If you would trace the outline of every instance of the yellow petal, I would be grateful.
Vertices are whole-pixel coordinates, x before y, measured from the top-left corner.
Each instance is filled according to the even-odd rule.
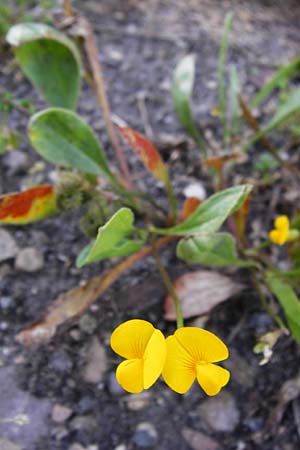
[[[138,319],[133,319],[123,323],[114,330],[111,337],[110,344],[113,350],[118,354],[123,357],[127,359],[138,359],[143,358],[144,353],[148,343],[155,329],[152,324],[146,321]]]
[[[143,379],[144,389],[147,389],[154,384],[157,379],[158,379],[162,372],[166,357],[166,341],[163,335],[160,330],[155,329],[149,341],[145,350],[144,356],[144,360]]]
[[[117,367],[116,374],[117,381],[121,385],[123,389],[131,393],[140,393],[143,389],[143,361],[140,359],[132,359],[124,361]]]
[[[276,219],[274,223],[276,229],[286,231],[290,230],[289,229],[289,220],[287,216],[286,215],[282,215],[277,218]]]
[[[216,362],[221,361],[227,359],[229,354],[228,350],[226,346],[217,336],[210,332],[206,330],[200,328],[194,327],[184,327],[177,330],[174,335],[179,342],[186,351],[190,354],[193,359],[195,363],[202,361],[209,362]]]
[[[213,396],[219,393],[222,387],[224,387],[228,382],[230,378],[230,374],[228,370],[216,365],[208,363],[197,364],[196,370],[197,372],[197,379],[200,385],[207,395]]]
[[[287,240],[288,236],[288,232],[273,229],[273,230],[270,231],[269,236],[270,240],[274,243],[278,245],[284,245]]]
[[[164,380],[169,387],[176,392],[182,394],[188,391],[194,381],[196,376],[195,363],[193,359],[185,349],[180,344],[174,335],[167,337],[166,342],[167,352],[166,359],[162,374]]]

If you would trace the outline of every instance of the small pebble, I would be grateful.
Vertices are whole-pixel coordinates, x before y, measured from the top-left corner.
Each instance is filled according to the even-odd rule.
[[[72,369],[73,365],[73,363],[71,359],[66,352],[62,350],[59,350],[51,354],[49,361],[49,366],[56,371],[60,373],[64,373],[68,372]]]
[[[0,449],[3,450],[22,450],[22,447],[18,445],[18,444],[14,442],[1,437],[0,438]]]
[[[237,407],[234,397],[228,392],[223,391],[217,397],[213,397],[206,400],[200,405],[198,410],[201,418],[212,430],[219,432],[233,432],[236,427],[239,423],[240,417],[240,413]]]
[[[15,268],[18,270],[28,272],[34,272],[38,271],[42,269],[44,265],[44,259],[42,254],[36,249],[32,247],[26,247],[19,252],[16,258],[15,264]]]
[[[55,404],[52,411],[52,420],[57,423],[64,423],[72,414],[72,409],[69,408],[65,406],[59,404]]]
[[[139,447],[140,448],[155,448],[158,440],[158,434],[156,430],[152,424],[148,422],[143,422],[138,425],[132,438],[133,443]]]
[[[82,331],[88,334],[93,334],[97,327],[97,320],[92,316],[88,314],[86,314],[82,316],[79,321],[79,326],[81,330]]]
[[[105,373],[107,366],[106,353],[104,347],[101,345],[96,337],[94,337],[91,342],[89,347],[87,351],[86,360],[86,365],[83,372],[83,379],[87,382],[96,384],[102,381],[104,373]]]
[[[18,254],[19,250],[15,240],[9,232],[3,229],[0,229],[0,262],[8,259],[13,258]]]
[[[119,396],[125,393],[124,389],[123,389],[117,381],[116,377],[115,372],[111,372],[109,375],[108,380],[108,389],[110,393],[111,394],[115,396]]]

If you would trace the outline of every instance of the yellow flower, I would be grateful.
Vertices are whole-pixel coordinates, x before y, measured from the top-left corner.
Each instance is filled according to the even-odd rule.
[[[165,364],[162,375],[168,386],[176,392],[182,394],[188,391],[196,378],[206,394],[212,396],[218,394],[222,387],[228,383],[230,376],[229,371],[212,363],[227,359],[229,354],[226,346],[219,338],[209,331],[194,327],[184,327],[178,329],[174,334],[166,339],[167,349],[167,355]]]
[[[275,228],[270,231],[269,233],[269,237],[272,242],[278,245],[282,245],[285,244],[289,237],[290,225],[288,217],[286,215],[282,215],[277,218],[274,223]]]
[[[166,343],[165,338],[159,330],[154,328],[152,324],[146,321],[138,319],[135,319],[125,322],[116,328],[112,334],[110,343],[113,350],[118,354],[127,359],[119,364],[116,373],[118,383],[127,391],[131,393],[138,393],[152,386],[161,374],[164,364],[166,356]]]

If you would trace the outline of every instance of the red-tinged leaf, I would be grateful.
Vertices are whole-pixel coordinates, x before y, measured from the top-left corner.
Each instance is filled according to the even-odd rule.
[[[251,196],[248,196],[245,201],[239,209],[234,213],[233,218],[235,222],[236,229],[237,235],[241,243],[245,241],[245,232],[246,228],[247,220],[249,213],[251,201]]]
[[[34,187],[23,192],[4,195],[0,197],[0,223],[13,224],[24,224],[42,219],[56,212],[56,195],[53,186],[49,185],[43,185],[41,186]]]
[[[177,294],[181,302],[183,316],[185,319],[206,314],[208,314],[213,308],[241,291],[244,287],[243,285],[234,281],[230,278],[217,272],[211,271],[197,271],[195,272],[188,273],[180,277],[175,281],[174,285]],[[171,321],[176,320],[176,313],[173,301],[170,295],[167,295],[165,302],[165,319]]]
[[[242,161],[245,159],[245,155],[239,152],[233,152],[219,157],[211,158],[204,160],[203,163],[212,168],[218,171],[222,170],[223,166],[227,163],[231,161]]]
[[[165,165],[160,156],[158,151],[151,141],[146,138],[141,134],[131,128],[125,126],[117,125],[122,135],[127,142],[137,154],[145,166],[152,174],[156,178],[165,183],[167,182],[168,178],[168,173]]]
[[[184,202],[182,210],[180,214],[180,221],[182,222],[186,220],[197,208],[202,202],[202,201],[195,197],[188,197]]]

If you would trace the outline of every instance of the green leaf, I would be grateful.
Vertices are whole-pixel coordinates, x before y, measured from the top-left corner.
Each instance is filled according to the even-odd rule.
[[[76,262],[77,267],[81,267],[92,262],[99,261],[103,259],[115,256],[124,256],[134,252],[140,249],[144,242],[145,241],[137,241],[126,239],[124,238],[133,231],[134,216],[132,212],[129,208],[122,208],[116,212],[105,225],[99,228],[97,237],[95,241],[84,248],[80,255],[78,257]]]
[[[159,234],[166,235],[190,235],[202,232],[212,233],[217,230],[221,226],[228,216],[239,208],[245,200],[251,190],[251,185],[241,185],[224,190],[213,195],[196,209],[194,213],[187,218],[184,222],[171,228],[163,229],[152,228],[153,231]]]
[[[275,295],[283,309],[287,320],[288,325],[293,336],[297,342],[300,342],[300,302],[294,290],[290,285],[290,284],[281,280],[276,273],[270,272],[266,272],[266,280],[269,287],[273,294]]]
[[[71,109],[75,109],[79,95],[81,63],[79,53],[72,41],[50,26],[38,23],[24,23],[13,26],[9,31],[6,37],[7,42],[14,47],[16,58],[24,73],[51,106],[57,106]]]
[[[272,120],[261,130],[253,136],[249,143],[247,143],[244,149],[246,149],[251,145],[257,141],[266,134],[275,128],[279,126],[288,119],[289,119],[291,115],[300,110],[300,89],[295,89],[288,95],[287,99],[284,104],[283,104],[278,108],[276,113]]]
[[[103,173],[113,182],[115,182],[114,178],[109,168],[104,154],[95,135],[89,126],[77,115],[71,111],[59,108],[49,108],[32,116],[29,125],[29,136],[33,146],[46,160],[64,167],[76,169],[84,173],[96,175]]]
[[[300,74],[300,58],[294,58],[291,63],[280,68],[275,74],[269,82],[265,84],[261,90],[257,93],[253,99],[250,104],[252,108],[256,107],[276,88],[282,85],[282,83],[287,81],[296,74]]]
[[[230,117],[228,117],[228,123],[227,125],[228,133],[234,134],[238,134],[239,128],[239,118],[240,112],[239,99],[239,95],[241,91],[241,85],[237,70],[235,66],[231,66],[229,74],[229,103]]]
[[[175,69],[173,77],[172,93],[175,109],[179,120],[188,133],[194,138],[201,151],[207,156],[207,152],[205,144],[194,122],[190,102],[194,84],[195,70],[195,55],[187,55],[179,62]]]
[[[177,246],[177,257],[191,264],[202,264],[215,267],[226,267],[230,266],[245,267],[252,265],[251,262],[243,261],[237,257],[235,241],[231,234],[223,232],[210,234],[206,233],[198,234],[180,241]]]
[[[218,94],[219,108],[224,120],[226,113],[226,106],[225,83],[225,66],[227,54],[229,35],[232,26],[233,18],[233,13],[230,12],[225,15],[223,34],[220,47],[218,62],[218,69],[217,73],[218,77]]]

